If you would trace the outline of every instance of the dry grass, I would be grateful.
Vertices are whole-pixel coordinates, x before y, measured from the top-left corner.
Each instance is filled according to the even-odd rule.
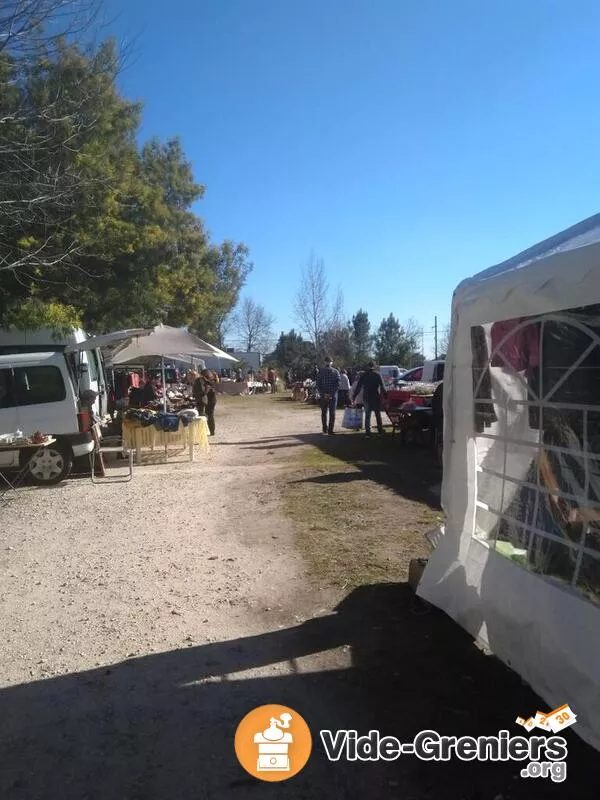
[[[312,446],[298,455],[296,471],[289,475],[282,491],[287,511],[294,524],[298,545],[308,564],[310,574],[322,584],[342,589],[350,589],[369,583],[406,580],[410,559],[428,554],[428,548],[423,534],[441,520],[441,512],[430,506],[426,500],[403,496],[401,486],[389,486],[376,478],[387,471],[387,461],[394,453],[395,442],[380,442],[381,453],[373,453],[367,460],[361,449],[362,437],[343,437],[351,441],[345,446],[344,459],[337,453]],[[355,459],[350,458],[348,447],[353,448]]]

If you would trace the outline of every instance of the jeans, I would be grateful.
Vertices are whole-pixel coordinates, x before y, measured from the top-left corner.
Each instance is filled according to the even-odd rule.
[[[338,398],[337,393],[334,393],[329,400],[320,399],[322,425],[323,431],[332,432],[334,428],[337,403]]]
[[[379,433],[383,432],[383,428],[380,405],[379,404],[371,406],[366,400],[365,405],[365,432],[370,434],[371,428],[371,413],[374,413]]]

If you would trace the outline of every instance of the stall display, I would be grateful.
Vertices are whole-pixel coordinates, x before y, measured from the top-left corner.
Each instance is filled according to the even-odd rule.
[[[165,459],[168,455],[168,448],[176,448],[180,450],[188,450],[190,462],[194,460],[194,448],[199,447],[202,452],[208,452],[209,446],[208,438],[209,434],[207,421],[206,417],[200,417],[194,410],[193,415],[185,411],[175,414],[157,412],[150,409],[137,409],[128,411],[122,422],[122,439],[124,448],[135,450],[136,454],[136,463],[140,464],[142,450],[149,450],[153,452],[159,448],[164,448]]]
[[[387,395],[382,401],[382,408],[386,413],[392,424],[392,435],[399,434],[402,442],[415,441],[423,443],[431,430],[433,417],[431,405],[437,384],[412,384],[401,389],[387,390]]]

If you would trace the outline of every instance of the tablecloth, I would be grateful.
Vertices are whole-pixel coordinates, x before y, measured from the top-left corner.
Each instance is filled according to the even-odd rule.
[[[123,447],[138,450],[145,449],[153,449],[161,447],[170,447],[189,448],[192,456],[194,446],[199,446],[203,452],[208,452],[209,446],[208,436],[209,432],[206,417],[202,416],[193,420],[186,427],[181,422],[177,432],[168,432],[158,431],[153,425],[143,426],[135,420],[123,420]]]

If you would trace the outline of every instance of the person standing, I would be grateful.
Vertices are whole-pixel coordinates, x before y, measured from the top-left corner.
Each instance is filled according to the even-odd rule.
[[[157,390],[156,379],[149,373],[147,373],[145,381],[146,381],[141,394],[141,400],[143,406],[159,399],[159,395]]]
[[[209,430],[211,436],[215,436],[215,422],[214,413],[216,405],[216,394],[217,376],[204,368],[196,380],[193,389],[194,398],[196,401],[198,413],[202,416],[206,416]]]
[[[328,357],[325,360],[325,366],[319,370],[316,380],[316,387],[319,394],[321,411],[322,427],[323,434],[334,435],[335,416],[340,385],[340,372],[332,366],[332,359]]]
[[[350,381],[346,369],[342,369],[340,373],[340,387],[338,408],[347,408],[350,404]]]
[[[387,393],[380,374],[375,371],[375,366],[373,362],[369,362],[366,369],[359,378],[353,393],[353,403],[362,388],[363,392],[365,411],[365,433],[366,437],[371,437],[371,412],[375,414],[379,434],[385,434],[382,422],[381,411],[381,397],[387,397]]]

